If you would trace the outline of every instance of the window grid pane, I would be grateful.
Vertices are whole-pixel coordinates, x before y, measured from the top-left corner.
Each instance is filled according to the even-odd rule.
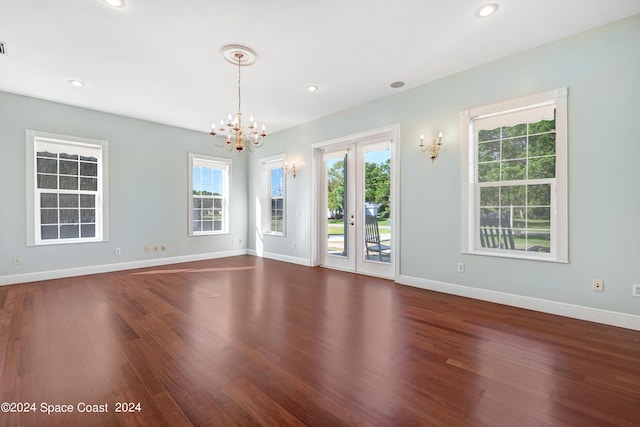
[[[271,232],[284,232],[284,200],[281,196],[277,198],[272,198],[271,203]]]
[[[270,231],[276,233],[284,233],[284,184],[283,167],[275,167],[271,169],[270,184],[271,205],[270,226]]]
[[[281,167],[271,169],[271,178],[270,193],[272,198],[283,197],[283,168]]]
[[[194,163],[192,167],[192,180],[191,184],[192,188],[192,220],[190,225],[192,234],[208,234],[218,232],[224,232],[224,225],[226,220],[224,207],[226,171],[216,167],[210,167],[203,165],[204,160],[193,158]]]
[[[36,190],[39,194],[40,208],[40,240],[46,240],[95,238],[97,221],[96,214],[96,198],[98,191],[98,159],[94,157],[85,157],[70,153],[57,153],[46,151],[38,151],[36,155]]]
[[[485,247],[494,247],[507,250],[549,252],[551,245],[551,184],[548,179],[555,179],[555,120],[543,120],[536,123],[526,123],[508,127],[504,126],[489,130],[482,130],[477,133],[478,147],[476,155],[477,169],[477,181],[479,185],[479,216],[481,244]]]

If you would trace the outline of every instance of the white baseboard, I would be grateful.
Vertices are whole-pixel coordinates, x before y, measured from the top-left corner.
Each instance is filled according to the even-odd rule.
[[[448,283],[430,280],[404,275],[400,275],[396,283],[434,291],[512,306],[557,315],[640,331],[640,316],[536,298]],[[244,255],[260,256],[266,258],[306,266],[312,266],[310,259],[266,252],[259,255],[252,249],[238,249],[236,250],[133,261],[114,264],[108,264],[57,270],[0,276],[0,286],[46,280],[150,267],[172,264]]]
[[[240,249],[236,250],[171,257],[132,261],[128,262],[81,267],[67,269],[28,273],[5,276],[0,276],[0,285],[7,285],[62,278],[118,271],[180,263],[235,256],[244,255],[248,253],[247,249]]]
[[[280,254],[267,252],[263,252],[259,255],[255,249],[249,249],[248,252],[249,255],[280,261],[301,265],[306,266],[312,266],[310,259],[306,258],[296,257]]]
[[[557,315],[635,330],[640,330],[640,316],[559,302],[489,290],[454,284],[423,279],[411,276],[401,275],[397,281],[397,283],[434,291],[512,306]]]

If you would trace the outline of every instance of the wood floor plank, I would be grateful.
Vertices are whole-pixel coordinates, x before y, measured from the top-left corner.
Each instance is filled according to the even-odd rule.
[[[0,287],[0,402],[35,402],[36,412],[0,413],[0,426],[221,426],[244,425],[399,426],[640,426],[640,332],[628,330],[397,285],[387,280],[245,256]],[[73,413],[43,413],[39,405],[72,404]],[[79,404],[107,404],[110,412],[81,414]],[[134,404],[132,413],[115,413],[115,404]]]
[[[243,378],[225,386],[224,391],[241,407],[250,415],[254,424],[264,426],[301,426],[304,424],[292,414],[286,410],[251,382]]]

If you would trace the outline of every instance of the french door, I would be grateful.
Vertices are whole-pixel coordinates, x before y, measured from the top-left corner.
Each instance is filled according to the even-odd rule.
[[[393,143],[391,139],[378,137],[329,146],[321,150],[321,164],[318,176],[320,183],[320,209],[319,222],[320,262],[322,266],[382,277],[394,278],[395,255],[392,193],[394,180],[392,163]]]

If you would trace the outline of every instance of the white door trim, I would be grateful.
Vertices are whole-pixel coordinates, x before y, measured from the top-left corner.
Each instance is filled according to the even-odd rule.
[[[320,222],[324,215],[321,211],[321,204],[319,198],[321,193],[320,170],[322,163],[322,154],[324,150],[353,142],[363,142],[376,139],[387,138],[392,142],[391,159],[392,169],[391,208],[393,213],[394,229],[392,239],[394,275],[392,279],[397,280],[400,274],[400,263],[401,257],[399,241],[401,226],[399,207],[400,207],[400,175],[399,171],[400,153],[400,123],[390,125],[328,140],[311,144],[311,225],[311,243],[310,260],[312,266],[319,266],[321,259],[319,233]]]

